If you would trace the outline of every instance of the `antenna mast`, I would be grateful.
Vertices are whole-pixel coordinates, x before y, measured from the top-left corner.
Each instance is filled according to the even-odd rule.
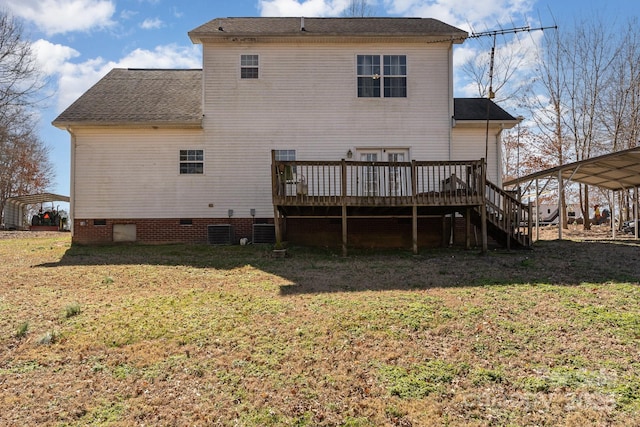
[[[487,162],[488,156],[488,147],[490,112],[490,108],[491,100],[495,98],[495,93],[493,90],[493,81],[494,65],[496,42],[497,35],[501,35],[535,31],[549,29],[557,29],[557,26],[552,26],[532,28],[528,26],[524,26],[522,27],[517,27],[506,29],[495,30],[480,32],[473,32],[468,38],[492,37],[492,46],[490,56],[489,83],[489,88],[487,96],[487,116],[485,138],[485,162]]]

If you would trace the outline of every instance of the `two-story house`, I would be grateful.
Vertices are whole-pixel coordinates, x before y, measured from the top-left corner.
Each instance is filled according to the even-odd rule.
[[[115,241],[212,243],[271,240],[274,234],[287,241],[327,245],[394,246],[438,244],[443,241],[461,241],[460,233],[452,238],[453,218],[486,218],[485,197],[500,188],[500,136],[503,129],[513,127],[518,121],[488,99],[453,99],[453,46],[465,40],[466,32],[434,19],[408,18],[217,18],[191,31],[188,36],[203,49],[203,70],[114,69],[85,93],[52,123],[71,133],[71,212],[74,243],[94,243]],[[433,199],[446,190],[449,197]],[[467,245],[471,224],[466,222]],[[485,187],[484,177],[496,187]]]

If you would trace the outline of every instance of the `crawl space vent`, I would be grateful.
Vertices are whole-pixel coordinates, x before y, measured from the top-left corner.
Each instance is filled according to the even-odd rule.
[[[207,225],[207,238],[208,244],[215,245],[227,245],[232,244],[233,240],[233,227],[227,223],[222,225]]]
[[[253,243],[275,243],[275,226],[272,224],[253,224]]]

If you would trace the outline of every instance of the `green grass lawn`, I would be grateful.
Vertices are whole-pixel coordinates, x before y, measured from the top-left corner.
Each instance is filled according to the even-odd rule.
[[[425,251],[417,256],[407,252],[355,252],[346,259],[328,250],[290,247],[287,259],[274,259],[268,246],[134,246],[72,247],[68,234],[54,237],[0,240],[0,425],[107,426],[153,425],[234,426],[569,426],[640,425],[640,247],[637,242],[539,242],[532,251],[497,251],[481,257],[478,252],[448,249]]]

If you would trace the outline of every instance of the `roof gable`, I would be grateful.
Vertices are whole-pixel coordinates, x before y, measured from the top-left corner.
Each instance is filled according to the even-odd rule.
[[[53,126],[62,127],[77,125],[92,126],[164,126],[201,127],[202,117],[202,70],[122,69],[113,69],[57,117],[53,122]]]

